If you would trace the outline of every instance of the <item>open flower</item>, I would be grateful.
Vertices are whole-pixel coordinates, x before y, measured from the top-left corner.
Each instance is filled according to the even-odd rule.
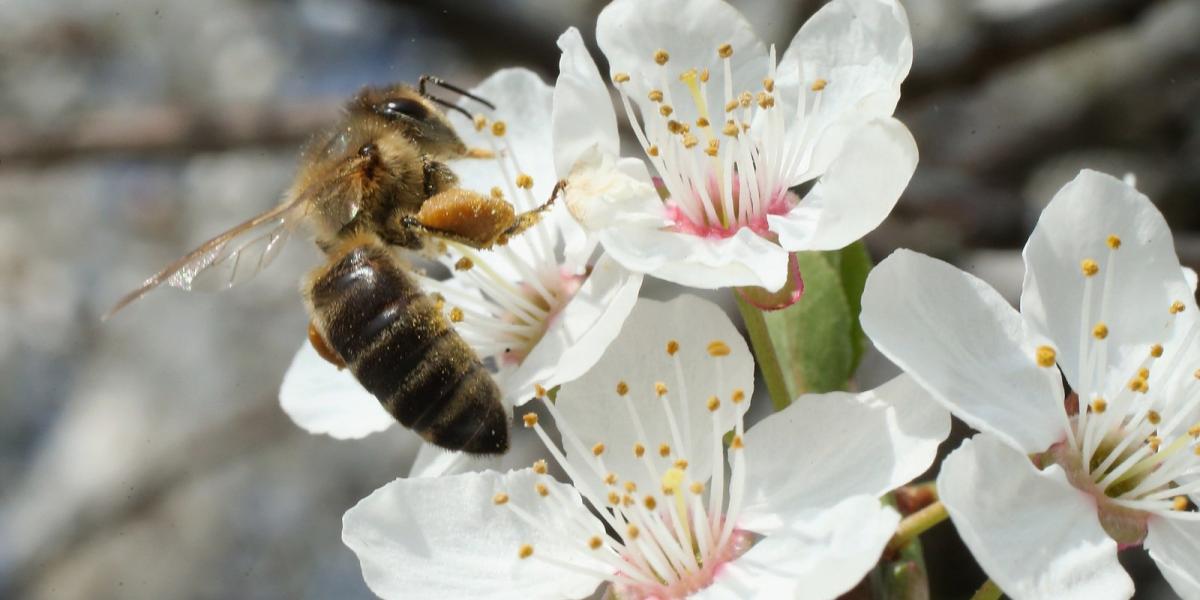
[[[495,250],[478,251],[450,242],[438,259],[455,273],[445,282],[421,276],[423,288],[444,298],[445,315],[481,358],[497,367],[496,376],[508,404],[519,403],[535,381],[553,386],[579,376],[597,361],[634,305],[642,278],[604,257],[591,263],[584,234],[564,210],[554,208],[533,228]],[[467,146],[492,150],[496,159],[456,161],[450,165],[465,188],[504,196],[520,210],[529,210],[548,199],[557,180],[550,152],[551,89],[530,71],[520,69],[500,70],[471,91],[500,107],[474,124],[455,114],[451,116]],[[348,372],[341,372],[318,357],[309,344],[304,343],[285,376],[280,395],[283,408],[302,428],[340,438],[358,438],[391,426],[395,421]]]
[[[1200,491],[1200,393],[1200,330],[1193,290],[1179,264],[1168,226],[1150,201],[1131,186],[1104,174],[1083,171],[1051,200],[1025,248],[1025,277],[1019,314],[985,283],[937,260],[901,249],[884,261],[870,274],[863,299],[863,327],[879,349],[927,388],[953,412],[982,433],[965,443],[944,462],[938,481],[941,497],[962,537],[985,570],[1005,592],[1017,598],[1107,598],[1132,596],[1133,583],[1117,562],[1117,549],[1144,543],[1169,583],[1185,598],[1200,598],[1200,514],[1187,497]],[[1065,397],[1062,377],[1074,392]]]
[[[949,427],[948,415],[906,376],[864,394],[836,393],[804,397],[747,431],[742,422],[753,391],[753,356],[719,307],[687,295],[668,303],[640,300],[616,341],[592,371],[561,388],[554,403],[540,396],[563,438],[561,449],[532,412],[524,418],[571,481],[563,483],[548,474],[546,460],[522,471],[473,473],[433,479],[400,479],[380,488],[344,515],[343,541],[359,556],[367,584],[375,593],[388,598],[583,598],[604,584],[620,598],[832,598],[854,586],[876,562],[900,518],[878,497],[927,469]]]
[[[611,66],[611,77],[629,121],[656,178],[652,181],[643,162],[620,158],[615,116],[606,87],[577,30],[570,29],[558,39],[562,54],[555,92],[554,141],[559,174],[568,174],[567,202],[578,221],[598,235],[606,251],[628,268],[693,287],[759,286],[776,291],[788,280],[788,251],[839,249],[874,229],[890,212],[916,168],[917,148],[905,125],[891,117],[911,63],[912,45],[906,14],[895,0],[833,0],[805,23],[781,57],[763,45],[739,12],[721,0],[670,0],[647,3],[634,0],[614,0],[599,16],[596,37]],[[811,181],[813,186],[802,199],[790,190]]]

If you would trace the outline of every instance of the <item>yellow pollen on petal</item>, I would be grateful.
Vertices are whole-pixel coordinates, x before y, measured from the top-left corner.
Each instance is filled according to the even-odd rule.
[[[826,88],[828,84],[827,80],[823,78],[817,78],[813,83],[810,89],[815,92],[819,92]]]
[[[665,458],[669,456],[671,452],[670,446],[668,444],[664,443],[659,446],[659,453],[661,457]]]
[[[453,307],[450,311],[449,316],[451,322],[458,323],[463,321],[465,317],[464,312],[461,308],[457,307]]]
[[[720,58],[729,58],[733,53],[733,49],[730,43],[722,43],[718,48],[718,54]]]
[[[546,497],[549,493],[549,489],[546,485],[541,483],[536,483],[535,488],[536,492],[542,497]]]
[[[619,381],[616,385],[616,391],[618,395],[623,396],[627,395],[629,389],[628,384],[624,381]]]
[[[592,451],[595,456],[600,456],[604,453],[605,449],[605,445],[602,443],[598,443],[593,446]]]
[[[739,404],[746,398],[745,393],[742,389],[738,388],[732,392],[731,401],[735,404]]]
[[[689,465],[688,461],[683,459],[677,459],[673,464],[674,468],[681,470],[686,470]]]
[[[1098,263],[1092,259],[1084,259],[1081,263],[1081,269],[1084,276],[1089,277],[1096,275],[1099,271]]]
[[[1158,425],[1161,421],[1161,415],[1157,411],[1151,410],[1147,412],[1147,419],[1150,423],[1154,425]]]
[[[664,99],[663,91],[655,89],[650,91],[648,95],[649,100],[653,102],[660,102]]]
[[[1172,503],[1172,509],[1176,511],[1183,511],[1187,509],[1189,504],[1187,497],[1181,495],[1173,498]]]
[[[518,555],[520,559],[526,559],[533,555],[534,549],[532,545],[528,544],[522,544],[519,548]]]
[[[650,145],[647,149],[647,154],[653,157],[657,157],[660,153],[657,145]]]
[[[716,357],[725,356],[729,355],[731,351],[729,346],[723,341],[719,340],[715,340],[708,343],[707,350],[710,355]]]
[[[666,384],[662,382],[656,382],[654,385],[656,395],[659,397],[666,395],[668,391]]]
[[[698,482],[694,482],[689,486],[689,490],[694,494],[698,495],[704,492],[704,487],[703,483]]]
[[[487,119],[481,114],[476,114],[473,119],[473,124],[476,131],[482,131],[487,124]]]
[[[656,509],[657,505],[656,499],[652,496],[646,496],[643,501],[644,506],[648,509],[652,511]]]
[[[539,459],[533,463],[532,468],[533,471],[538,474],[546,474],[548,470],[547,462],[543,459]]]
[[[629,524],[626,532],[629,539],[636,539],[640,532],[639,528],[633,524]]]
[[[523,423],[526,428],[532,428],[538,424],[538,414],[530,412],[522,416]]]
[[[621,84],[630,81],[630,76],[626,73],[622,72],[618,72],[613,75],[613,79],[615,83]]]
[[[520,173],[517,177],[515,182],[518,187],[524,189],[531,189],[533,186],[533,180],[531,176],[524,173]]]
[[[1109,330],[1106,324],[1102,323],[1098,323],[1093,329],[1092,334],[1094,338],[1102,340],[1108,336]]]
[[[1043,345],[1038,347],[1036,351],[1036,361],[1039,366],[1048,368],[1053,367],[1056,363],[1056,351],[1050,346]]]
[[[1109,248],[1114,250],[1119,249],[1122,243],[1121,238],[1116,235],[1109,235],[1106,240],[1106,243]]]
[[[1156,358],[1161,357],[1163,353],[1163,346],[1160,344],[1154,344],[1150,350],[1150,355]]]
[[[472,260],[468,257],[463,256],[455,263],[454,267],[456,271],[465,271],[473,268],[474,264]]]
[[[662,116],[666,117],[670,116],[673,112],[673,108],[669,105],[664,104],[659,107],[659,111]]]
[[[640,443],[635,443],[633,450],[636,457],[640,458],[644,455],[645,451],[645,447]]]
[[[743,440],[741,436],[735,435],[732,440],[730,446],[731,449],[740,449],[744,448],[744,444]]]
[[[711,396],[708,400],[706,404],[707,409],[711,412],[714,412],[718,410],[721,404],[719,398],[716,396]]]
[[[500,492],[495,494],[493,498],[493,503],[496,505],[502,505],[506,504],[509,500],[509,496],[504,492]]]
[[[1092,401],[1090,405],[1093,412],[1100,414],[1104,413],[1107,407],[1107,401],[1102,398],[1097,398]]]
[[[612,486],[617,484],[618,479],[615,473],[610,472],[605,476],[604,481],[606,484]]]
[[[666,64],[669,60],[669,53],[664,49],[658,49],[653,56],[656,63],[661,66]]]
[[[493,135],[497,137],[501,137],[505,135],[506,131],[506,122],[498,120],[494,122],[493,121],[491,129]]]
[[[1169,308],[1169,312],[1172,314],[1179,314],[1185,310],[1185,306],[1183,302],[1179,301],[1174,301]]]
[[[599,549],[603,544],[602,539],[598,536],[594,536],[589,539],[588,543],[589,549],[595,550]]]
[[[677,353],[680,347],[679,342],[675,340],[669,340],[666,346],[666,350],[668,355],[673,356]]]

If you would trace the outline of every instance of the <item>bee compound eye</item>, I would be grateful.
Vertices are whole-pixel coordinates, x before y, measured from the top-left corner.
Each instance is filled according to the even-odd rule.
[[[426,106],[417,100],[406,98],[399,98],[386,101],[376,106],[376,112],[386,117],[393,118],[397,118],[403,116],[415,119],[424,119],[428,117],[429,112]]]

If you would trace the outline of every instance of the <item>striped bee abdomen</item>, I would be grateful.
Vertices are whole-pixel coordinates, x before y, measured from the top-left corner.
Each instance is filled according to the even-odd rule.
[[[315,326],[359,381],[402,424],[416,431],[425,439],[444,448],[480,454],[498,454],[508,450],[508,415],[501,403],[501,392],[474,352],[451,327],[432,298],[423,293],[415,281],[383,245],[366,236],[358,237],[331,255],[331,261],[311,274],[304,287]]]

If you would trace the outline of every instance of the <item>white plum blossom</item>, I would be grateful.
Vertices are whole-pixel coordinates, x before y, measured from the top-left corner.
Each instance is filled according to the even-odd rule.
[[[1024,250],[1026,270],[1019,314],[985,283],[942,262],[906,250],[897,251],[871,272],[863,299],[862,325],[877,347],[968,424],[982,431],[946,458],[937,481],[941,498],[964,541],[993,580],[1013,598],[1127,598],[1133,594],[1133,582],[1116,560],[1119,548],[1144,545],[1178,595],[1200,599],[1200,513],[1194,508],[1200,489],[1200,326],[1194,294],[1194,276],[1181,268],[1166,221],[1150,201],[1126,182],[1086,169],[1060,191],[1045,209]],[[1073,393],[1065,395],[1063,378]]]
[[[689,295],[667,302],[640,300],[618,337],[592,371],[561,387],[554,402],[538,394],[561,436],[561,447],[532,412],[524,415],[524,423],[540,437],[552,462],[564,471],[570,482],[556,480],[544,459],[527,468],[505,473],[490,471],[427,479],[399,479],[375,491],[344,515],[343,540],[358,555],[366,582],[373,592],[385,598],[585,598],[601,587],[623,599],[721,598],[833,598],[854,586],[875,565],[900,518],[878,498],[927,469],[949,429],[949,416],[905,375],[873,391],[806,396],[747,430],[743,421],[753,393],[754,359],[733,325],[717,306]]]
[[[912,60],[912,42],[905,12],[895,0],[833,0],[803,25],[781,57],[763,44],[739,12],[721,0],[614,1],[600,13],[595,36],[611,67],[611,81],[655,178],[640,159],[620,158],[617,122],[608,89],[577,30],[571,28],[558,39],[562,54],[555,92],[554,141],[558,173],[567,175],[566,203],[582,225],[597,234],[605,250],[626,267],[691,287],[757,286],[776,291],[787,282],[789,251],[839,249],[869,233],[890,213],[915,169],[918,151],[910,132],[892,116]],[[801,198],[790,190],[808,182],[813,187]]]
[[[636,301],[643,276],[625,270],[607,257],[592,261],[586,236],[562,207],[554,207],[533,228],[494,250],[479,251],[451,242],[437,258],[454,273],[446,282],[420,277],[424,290],[442,296],[446,318],[480,357],[497,368],[496,378],[509,405],[526,400],[519,395],[532,389],[534,382],[555,386],[581,375],[598,360]],[[524,68],[498,71],[471,91],[499,107],[473,123],[455,113],[450,115],[467,146],[493,151],[494,159],[463,159],[450,164],[464,188],[504,196],[520,211],[532,209],[548,199],[557,180],[550,151],[551,88]],[[283,409],[304,429],[338,438],[359,438],[387,428],[396,422],[372,395],[365,391],[348,371],[340,371],[317,356],[310,344],[303,344],[284,378],[280,394]]]

